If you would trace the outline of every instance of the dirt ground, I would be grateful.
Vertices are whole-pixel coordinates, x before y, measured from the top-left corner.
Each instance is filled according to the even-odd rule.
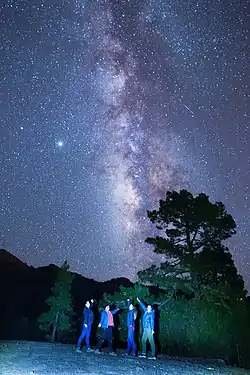
[[[54,344],[44,342],[6,341],[0,341],[0,375],[7,375],[86,375],[167,375],[239,375],[250,375],[250,371],[227,366],[223,364],[200,361],[170,359],[151,361],[153,360],[134,358],[125,358],[119,355],[115,357],[105,354],[100,355],[93,353],[76,353],[75,349],[70,345]]]

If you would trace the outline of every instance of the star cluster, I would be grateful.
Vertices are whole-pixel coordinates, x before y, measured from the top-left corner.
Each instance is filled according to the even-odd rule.
[[[237,221],[238,233],[229,243],[237,266],[248,284],[250,204],[249,199],[250,167],[249,90],[249,49],[247,37],[247,2],[213,2],[174,0],[69,1],[63,0],[59,3],[48,1],[7,0],[0,4],[0,46],[1,170],[1,228],[2,244],[23,260],[35,266],[53,263],[59,264],[68,258],[72,270],[99,280],[122,276],[134,279],[138,270],[158,260],[143,240],[153,232],[145,211],[156,207],[159,198],[163,198],[167,189],[187,188],[195,194],[205,192],[214,200],[221,200]]]

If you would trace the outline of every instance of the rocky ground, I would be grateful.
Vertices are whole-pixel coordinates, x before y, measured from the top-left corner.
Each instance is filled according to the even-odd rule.
[[[0,375],[7,375],[86,375],[154,375],[220,375],[250,375],[250,371],[233,367],[226,366],[225,364],[213,361],[203,361],[178,359],[159,359],[155,361],[146,359],[132,358],[124,358],[120,355],[113,357],[107,354],[100,355],[93,353],[76,353],[74,349],[71,345],[53,344],[42,342],[30,342],[2,341],[0,344]]]

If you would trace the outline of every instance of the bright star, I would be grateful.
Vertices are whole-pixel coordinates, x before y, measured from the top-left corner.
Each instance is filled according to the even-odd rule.
[[[64,143],[61,141],[57,141],[57,143],[56,143],[58,147],[62,147]]]

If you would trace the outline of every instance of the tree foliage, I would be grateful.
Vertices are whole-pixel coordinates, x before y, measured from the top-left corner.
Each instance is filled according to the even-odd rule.
[[[54,285],[51,289],[51,295],[47,298],[45,302],[49,306],[49,310],[41,314],[41,315],[38,319],[40,329],[48,333],[48,337],[51,341],[55,341],[56,337],[64,332],[70,331],[72,322],[73,310],[72,304],[71,289],[73,280],[73,276],[70,272],[68,263],[65,261],[60,268],[58,272],[56,280]]]
[[[231,293],[240,293],[245,294],[243,278],[239,275],[236,267],[233,260],[232,255],[227,247],[221,244],[217,244],[210,247],[204,247],[202,251],[197,255],[195,263],[196,272],[199,276],[202,283],[207,284],[211,284],[222,285],[229,288]]]
[[[207,357],[220,357],[226,359],[235,351],[234,340],[232,328],[233,324],[233,320],[232,315],[226,314],[224,309],[220,307],[202,300],[180,298],[177,300],[172,299],[168,304],[168,308],[161,312],[160,327],[160,340],[162,344],[163,351],[170,355],[196,356]]]
[[[227,213],[223,204],[219,202],[211,203],[207,195],[199,194],[196,198],[189,192],[185,190],[181,190],[179,194],[177,191],[167,192],[165,201],[160,200],[158,210],[148,211],[148,216],[152,223],[155,223],[157,228],[163,232],[163,237],[149,238],[145,241],[154,244],[156,253],[163,253],[172,257],[178,260],[192,261],[193,256],[205,246],[215,244],[219,244],[224,240],[229,238],[236,233],[235,229],[236,225],[231,215]]]
[[[184,289],[193,291],[194,287],[200,287],[201,284],[220,284],[226,286],[238,282],[238,287],[242,289],[242,279],[237,273],[232,257],[228,250],[222,243],[236,233],[236,225],[234,220],[231,215],[227,213],[224,206],[221,202],[211,203],[207,195],[199,194],[196,198],[189,192],[182,190],[179,193],[175,191],[167,192],[165,201],[160,200],[158,210],[148,211],[148,216],[152,223],[156,224],[156,229],[161,232],[161,236],[147,238],[146,242],[154,246],[154,252],[166,255],[166,261],[159,267],[152,267],[148,270],[140,273],[140,277],[143,281],[148,277],[152,283],[152,276],[159,286],[163,285],[165,289],[167,284],[174,293],[180,286]]]

